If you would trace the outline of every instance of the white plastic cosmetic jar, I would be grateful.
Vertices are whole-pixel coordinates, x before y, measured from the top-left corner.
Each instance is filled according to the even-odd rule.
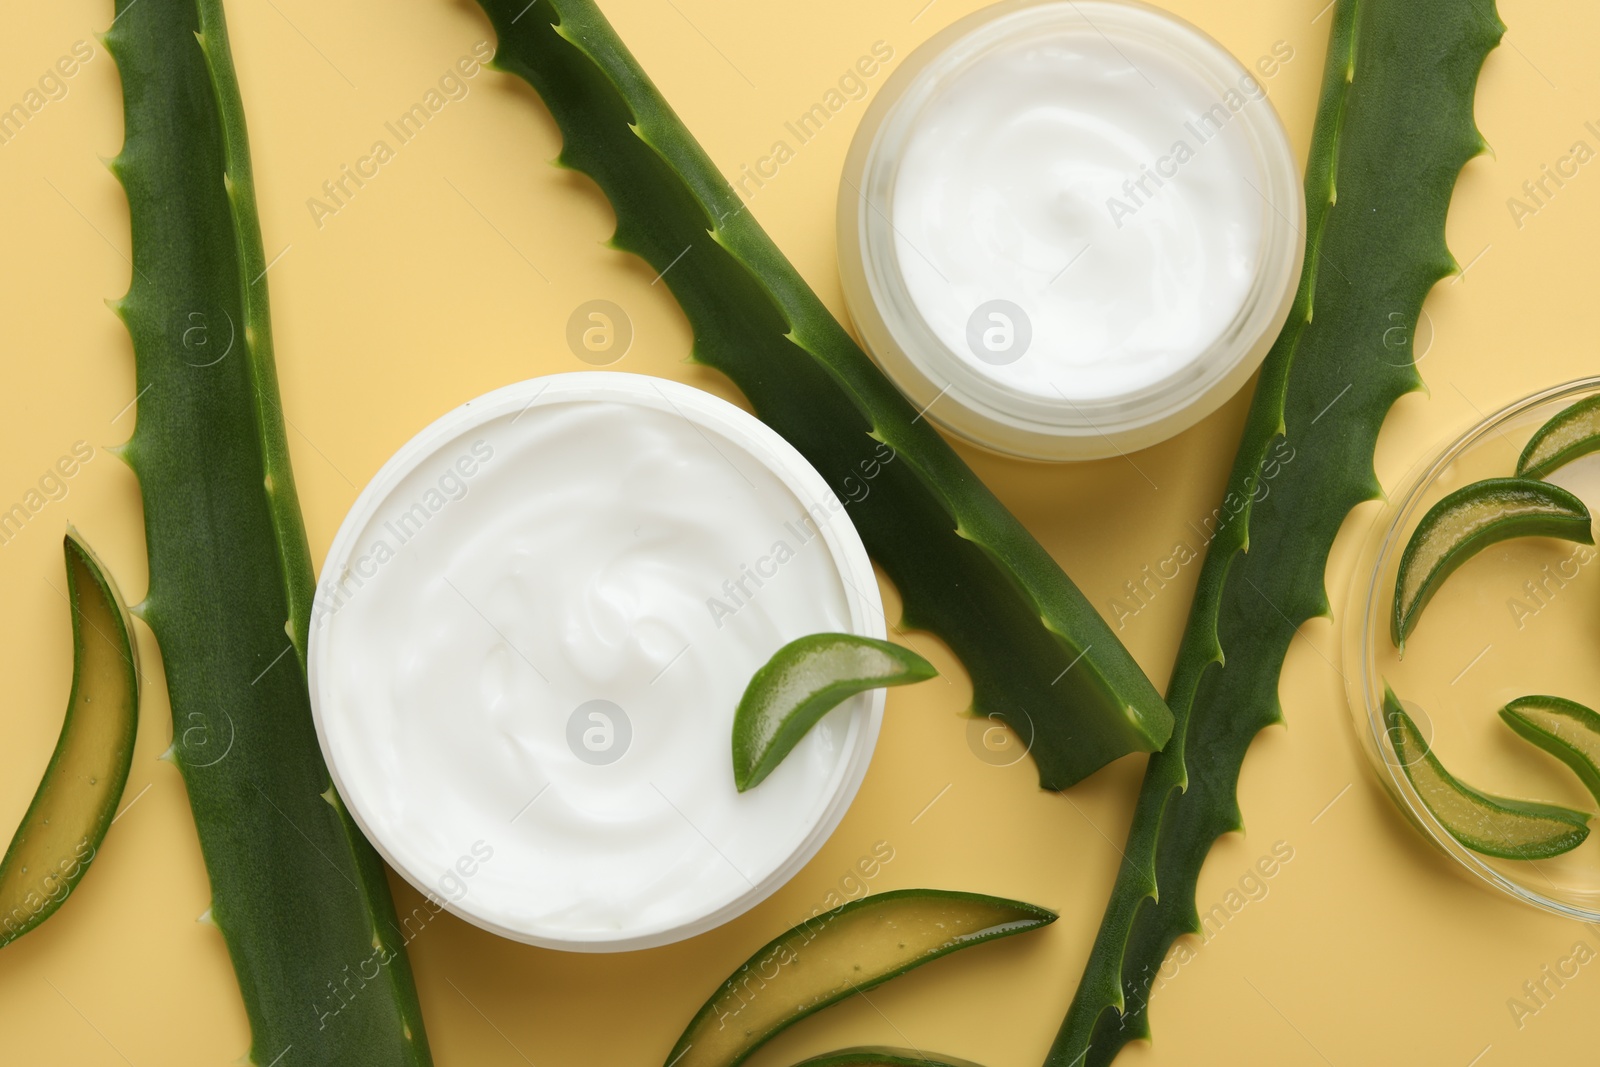
[[[1305,224],[1304,194],[1290,144],[1267,94],[1264,69],[1276,75],[1283,53],[1247,69],[1202,30],[1161,10],[1127,0],[1011,0],[978,11],[932,37],[904,60],[874,99],[850,148],[839,192],[837,223],[840,268],[848,309],[868,351],[920,411],[943,428],[993,451],[1036,460],[1093,459],[1147,447],[1183,431],[1235,394],[1260,364],[1286,319],[1300,276]]]
[[[747,911],[796,874],[835,829],[864,779],[881,723],[883,690],[857,695],[828,714],[764,782],[742,795],[733,784],[731,729],[736,705],[749,679],[782,645],[811,632],[846,631],[882,639],[885,625],[874,572],[843,504],[793,446],[746,411],[681,383],[632,374],[587,371],[529,380],[484,395],[444,415],[401,448],[362,491],[331,544],[314,604],[308,657],[316,732],[340,799],[386,861],[427,898],[405,918],[408,935],[443,909],[506,938],[557,949],[599,952],[657,947],[705,931]]]

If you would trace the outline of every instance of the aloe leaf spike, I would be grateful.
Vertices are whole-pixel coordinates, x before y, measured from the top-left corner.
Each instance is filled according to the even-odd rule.
[[[215,92],[223,139],[224,180],[237,240],[243,308],[242,336],[238,338],[251,371],[268,501],[289,608],[285,627],[304,672],[310,616],[315,590],[314,571],[289,456],[284,417],[276,374],[266,274],[269,268],[258,219],[254,181],[241,93],[231,54],[221,0],[196,0],[200,27],[198,37]]]
[[[251,1061],[422,1067],[431,1061],[401,929],[379,860],[338,802],[315,737],[299,649],[303,648],[313,581],[288,464],[267,320],[266,283],[242,111],[219,0],[115,0],[115,19],[104,40],[122,75],[126,141],[111,168],[127,191],[134,266],[128,294],[113,305],[133,338],[138,423],[122,454],[140,479],[149,565],[149,588],[141,613],[160,644],[173,713],[173,757],[187,790],[212,891],[211,917],[227,944],[251,1029]]]

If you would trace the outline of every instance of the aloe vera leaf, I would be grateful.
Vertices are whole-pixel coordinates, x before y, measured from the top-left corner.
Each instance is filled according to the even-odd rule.
[[[849,697],[876,688],[911,684],[935,677],[937,672],[925,659],[913,652],[892,643],[851,634],[823,633],[806,635],[781,647],[753,676],[737,708],[731,735],[735,785],[741,793],[763,782],[820,719]]]
[[[314,571],[290,461],[283,411],[277,382],[266,276],[268,265],[257,216],[254,180],[241,92],[228,45],[222,0],[196,0],[203,54],[214,90],[223,143],[224,181],[237,241],[242,303],[242,332],[255,398],[256,424],[279,565],[288,606],[286,628],[303,672],[315,589]]]
[[[1563,698],[1541,695],[1530,695],[1515,699],[1500,709],[1500,717],[1514,732],[1567,764],[1596,799],[1600,801],[1600,716],[1588,707]]]
[[[1468,848],[1486,855],[1515,860],[1546,859],[1569,851],[1587,839],[1590,814],[1551,804],[1490,795],[1473,788],[1450,773],[1441,763],[1393,693],[1386,686],[1384,704],[1388,735],[1401,768],[1427,810],[1451,836]]]
[[[943,637],[973,677],[975,713],[1001,716],[1029,742],[1043,786],[1062,789],[1125,753],[1158,749],[1168,738],[1172,720],[1159,695],[1112,631],[1055,562],[870,361],[767,236],[625,48],[592,0],[479,0],[500,38],[496,66],[528,81],[548,105],[564,137],[560,162],[592,177],[617,210],[614,246],[641,256],[655,269],[682,307],[694,333],[693,358],[726,374],[743,391],[757,414],[798,447],[845,502],[867,548],[902,593],[906,623]]]
[[[64,542],[74,653],[71,693],[58,742],[34,796],[0,864],[0,947],[8,944],[40,925],[61,906],[88,870],[113,819],[131,767],[139,708],[139,679],[133,632],[120,592],[88,545],[69,527]]]
[[[1403,654],[1406,639],[1415,628],[1424,609],[1447,578],[1474,555],[1493,544],[1513,538],[1538,536],[1562,538],[1583,544],[1594,544],[1589,510],[1575,495],[1552,484],[1520,477],[1484,479],[1451,492],[1431,507],[1415,528],[1399,562],[1391,613],[1391,640]]]
[[[1600,449],[1600,396],[1593,396],[1577,402],[1559,412],[1536,431],[1519,457],[1516,472],[1519,477],[1542,479],[1569,462]]]
[[[831,1005],[955,951],[1039,928],[1055,921],[1056,913],[1024,902],[966,892],[913,888],[876,894],[850,902],[801,923],[759,949],[720,985],[686,1028],[666,1059],[666,1067],[736,1067],[780,1031]]]
[[[1351,507],[1380,493],[1371,462],[1377,434],[1390,405],[1421,382],[1411,361],[1410,337],[1427,291],[1455,268],[1443,236],[1446,211],[1460,167],[1485,148],[1471,113],[1478,70],[1505,30],[1490,4],[1474,0],[1337,0],[1306,174],[1307,242],[1305,269],[1287,323],[1263,365],[1226,492],[1247,504],[1209,547],[1167,695],[1175,716],[1174,739],[1149,762],[1118,877],[1079,988],[1047,1060],[1048,1067],[1107,1065],[1130,1039],[1149,1036],[1147,993],[1172,943],[1182,934],[1201,932],[1194,891],[1203,861],[1218,836],[1242,828],[1235,792],[1244,755],[1257,731],[1282,719],[1276,692],[1284,658],[1299,624],[1329,610],[1322,577],[1333,538]],[[1286,448],[1287,460],[1270,493],[1254,499],[1260,471]],[[1390,344],[1397,321],[1407,326],[1404,345]]]
[[[172,753],[189,795],[212,892],[210,915],[227,943],[252,1029],[252,1062],[267,1065],[292,1051],[291,1063],[430,1064],[420,1010],[383,869],[333,792],[311,722],[307,684],[295,648],[303,645],[313,581],[288,465],[271,359],[260,235],[251,190],[242,114],[219,0],[115,0],[116,17],[104,40],[122,75],[125,128],[124,149],[110,165],[129,197],[134,267],[128,295],[112,304],[133,337],[138,391],[136,430],[121,452],[140,479],[151,580],[140,612],[160,643],[173,711]]]

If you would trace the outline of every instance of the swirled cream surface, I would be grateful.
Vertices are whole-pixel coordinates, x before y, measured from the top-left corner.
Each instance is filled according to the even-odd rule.
[[[734,710],[751,675],[785,642],[818,630],[880,633],[871,569],[841,504],[791,447],[748,414],[687,386],[633,375],[586,373],[542,379],[501,390],[445,417],[403,449],[364,492],[331,550],[312,621],[312,680],[320,738],[342,796],[385,857],[439,905],[501,934],[556,947],[602,951],[665,943],[723,921],[757,902],[799,868],[837,823],[864,773],[881,715],[882,695],[859,697],[829,715],[762,786],[741,796],[733,785],[730,737]]]
[[[939,342],[972,371],[1026,396],[1080,402],[1135,395],[1185,372],[1236,321],[1258,276],[1269,206],[1250,124],[1239,116],[1253,107],[1269,111],[1263,86],[1249,73],[1220,85],[1171,43],[1171,21],[1127,5],[1088,4],[1023,12],[1032,21],[946,72],[919,107],[891,188],[896,255],[910,299]],[[1220,49],[1195,34],[1190,49]]]

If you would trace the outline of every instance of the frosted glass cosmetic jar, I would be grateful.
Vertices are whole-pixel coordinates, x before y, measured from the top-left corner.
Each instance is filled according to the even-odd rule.
[[[925,416],[953,433],[998,452],[1039,460],[1091,459],[1147,447],[1193,425],[1241,388],[1263,359],[1287,317],[1299,278],[1305,227],[1304,196],[1292,150],[1265,88],[1294,50],[1281,42],[1248,69],[1198,28],[1155,8],[1123,0],[1009,0],[962,19],[914,50],[884,84],[853,140],[840,186],[837,221],[840,268],[849,311],[869,353]]]

